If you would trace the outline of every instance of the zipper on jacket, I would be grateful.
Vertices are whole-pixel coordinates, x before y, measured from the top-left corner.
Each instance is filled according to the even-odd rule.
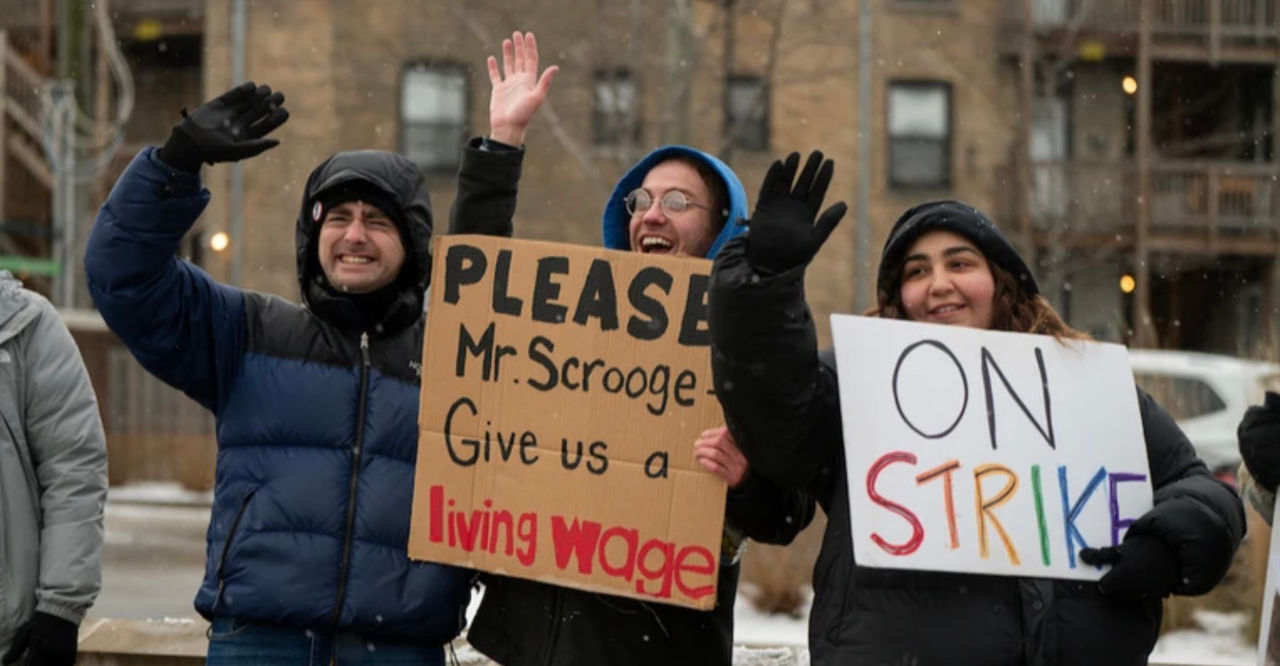
[[[216,614],[218,606],[223,595],[225,587],[224,568],[240,521],[247,508],[252,497],[258,488],[254,488],[245,495],[231,525],[220,556],[216,574],[218,582],[217,592],[210,611]]]
[[[368,386],[368,376],[371,365],[369,349],[369,337],[367,332],[362,332],[360,340],[361,364],[359,398],[355,442],[352,454],[352,467],[339,582],[335,605],[331,615],[331,624],[336,628],[339,622],[347,584],[353,535],[359,475],[362,454]]]

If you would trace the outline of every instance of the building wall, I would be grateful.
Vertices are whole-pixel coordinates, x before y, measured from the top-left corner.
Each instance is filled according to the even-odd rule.
[[[1121,88],[1122,77],[1132,69],[1132,65],[1117,61],[1073,62],[1073,73],[1070,122],[1072,129],[1072,158],[1084,162],[1116,162],[1128,159],[1126,152],[1127,138],[1130,133],[1125,109],[1130,99]]]
[[[581,243],[597,243],[599,208],[616,178],[649,147],[678,140],[728,156],[753,200],[769,161],[792,150],[823,149],[838,165],[828,201],[845,200],[851,209],[809,272],[808,294],[817,316],[853,310],[857,295],[870,296],[880,246],[892,223],[905,208],[931,198],[958,197],[990,212],[1017,239],[1016,209],[1008,205],[1019,185],[1008,170],[1017,140],[1021,69],[1013,58],[1021,35],[1007,30],[1002,0],[872,0],[873,63],[869,215],[857,220],[859,171],[858,0],[691,0],[690,38],[677,50],[670,3],[625,3],[596,0],[429,1],[262,0],[248,4],[248,77],[285,90],[293,117],[278,133],[282,146],[245,163],[244,235],[224,254],[205,253],[204,265],[215,277],[226,280],[236,251],[243,258],[243,286],[297,298],[293,230],[305,176],[323,157],[343,148],[400,149],[401,74],[408,63],[460,64],[469,71],[468,112],[471,135],[487,131],[488,82],[483,63],[512,28],[535,30],[541,38],[545,63],[562,66],[547,107],[531,129],[517,227],[519,237]],[[1131,219],[1133,175],[1128,166],[1129,99],[1119,87],[1120,78],[1135,68],[1129,57],[1087,61],[1074,50],[1045,46],[1047,56],[1065,58],[1071,69],[1069,175],[1072,229],[1086,228],[1095,220]],[[231,85],[230,0],[209,0],[200,12],[200,30],[171,16],[164,29],[204,47],[201,73],[155,67],[138,71],[139,101],[126,145],[163,141],[180,105],[194,106]],[[938,80],[951,85],[951,185],[944,189],[896,189],[889,187],[888,86],[894,80]],[[594,70],[633,65],[644,122],[634,145],[592,146],[590,127]],[[764,151],[724,150],[723,82],[726,73],[770,76],[770,146]],[[231,227],[228,202],[231,167],[220,165],[203,170],[214,199],[194,230],[205,238]],[[13,216],[41,220],[47,217],[47,193],[34,183],[21,182],[22,170],[10,159],[7,208]],[[1051,243],[1039,252],[1040,277],[1055,294],[1069,277]],[[453,195],[453,173],[428,174],[441,230]],[[120,34],[129,35],[148,3],[118,0]],[[726,54],[726,4],[735,5],[733,53]],[[854,266],[857,243],[866,243],[865,264]]]
[[[591,244],[599,242],[599,213],[613,183],[648,147],[678,140],[722,154],[726,22],[720,3],[694,2],[692,44],[677,62],[666,61],[672,39],[665,5],[647,4],[636,18],[625,3],[555,0],[497,3],[394,0],[360,4],[359,20],[351,20],[353,4],[346,0],[298,2],[266,0],[249,4],[248,77],[285,92],[292,119],[276,133],[282,146],[245,163],[245,287],[297,297],[292,227],[308,171],[328,154],[344,148],[399,149],[400,75],[406,63],[435,62],[468,67],[470,134],[487,132],[488,83],[483,58],[498,51],[500,39],[516,27],[538,33],[544,63],[561,65],[549,102],[530,129],[517,220],[517,237]],[[996,57],[997,0],[940,3],[941,9],[922,11],[897,0],[873,1],[872,180],[866,276],[872,276],[888,227],[906,207],[930,198],[956,197],[991,210],[999,191],[1010,184],[998,179],[997,167],[1008,162],[1016,126],[1016,72]],[[769,161],[790,151],[823,150],[837,165],[827,201],[846,200],[851,211],[819,255],[808,277],[808,295],[817,317],[854,308],[858,133],[857,0],[788,2],[779,22],[777,0],[738,0],[730,70],[737,74],[772,74],[769,151],[732,151],[730,157],[753,202]],[[951,187],[945,190],[892,190],[887,185],[887,88],[896,79],[942,80],[952,85]],[[634,146],[592,147],[589,134],[594,69],[631,64],[644,117],[642,139]],[[216,94],[230,85],[229,0],[211,0],[207,9],[205,97]],[[205,169],[214,198],[200,225],[209,230],[228,228],[229,167]],[[443,230],[454,187],[452,173],[428,174],[439,230]],[[226,277],[230,252],[211,261],[213,274]],[[775,59],[770,58],[774,28],[781,24]],[[677,105],[686,84],[690,92],[684,107]]]

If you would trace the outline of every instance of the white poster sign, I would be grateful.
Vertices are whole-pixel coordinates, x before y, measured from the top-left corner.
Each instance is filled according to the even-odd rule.
[[[1104,572],[1079,560],[1080,549],[1118,544],[1127,526],[1153,506],[1150,476],[1135,387],[1126,350],[1120,345],[1057,340],[1051,337],[844,315],[831,316],[838,369],[854,552],[859,564],[876,567],[1095,580]]]
[[[1265,585],[1263,591],[1263,602],[1260,625],[1257,663],[1261,666],[1276,666],[1280,664],[1280,616],[1276,616],[1280,606],[1276,604],[1277,596],[1280,596],[1280,529],[1276,528],[1276,518],[1280,516],[1280,503],[1277,503],[1272,519],[1272,525]]]

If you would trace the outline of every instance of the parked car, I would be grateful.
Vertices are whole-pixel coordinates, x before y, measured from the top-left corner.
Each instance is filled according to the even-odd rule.
[[[1247,407],[1262,402],[1265,390],[1280,388],[1280,364],[1226,356],[1184,351],[1131,349],[1129,355],[1135,381],[1171,414],[1214,474],[1233,483],[1240,460],[1236,432]]]

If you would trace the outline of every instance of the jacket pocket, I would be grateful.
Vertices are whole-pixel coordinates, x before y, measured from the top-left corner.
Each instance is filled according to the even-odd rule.
[[[216,614],[225,589],[225,567],[241,521],[257,488],[248,491],[243,498],[231,524],[220,555],[216,573],[218,584],[217,592],[211,607],[211,612]]]
[[[212,620],[205,637],[211,640],[216,640],[233,638],[243,634],[252,626],[250,622],[234,618],[226,617],[217,617]]]

